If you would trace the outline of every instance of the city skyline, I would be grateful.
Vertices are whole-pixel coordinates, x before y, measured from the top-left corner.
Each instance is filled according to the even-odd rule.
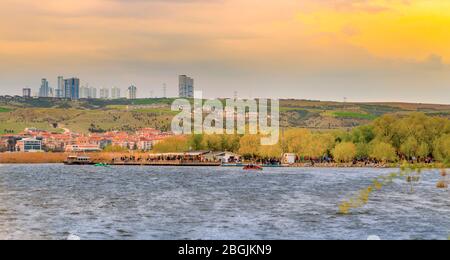
[[[163,83],[167,84],[168,96],[177,96],[178,79],[173,75],[187,74],[196,79],[196,88],[203,91],[206,98],[231,97],[237,90],[240,97],[268,97],[342,101],[345,96],[350,101],[400,101],[449,104],[450,100],[450,39],[445,32],[450,25],[450,3],[436,0],[342,0],[336,1],[288,0],[266,1],[248,0],[244,2],[236,0],[210,1],[143,1],[97,0],[86,2],[71,0],[52,1],[4,0],[0,5],[0,95],[13,94],[20,95],[23,87],[36,88],[36,80],[45,75],[74,75],[97,86],[120,86],[124,88],[132,83],[139,87],[142,98],[161,92]]]
[[[97,87],[89,86],[89,83],[83,84],[80,78],[74,77],[65,79],[63,76],[57,76],[56,87],[52,87],[49,80],[46,78],[42,78],[41,81],[40,86],[35,88],[28,87],[22,88],[22,97],[30,98],[33,97],[56,98],[79,99],[113,99],[128,98],[137,99],[137,87],[132,84],[125,88],[127,93],[125,97],[122,94],[122,88],[116,86],[108,87]],[[166,97],[165,94],[167,90],[164,84],[161,91],[164,94],[160,97]],[[8,93],[4,96],[18,96],[20,95]],[[132,93],[128,92],[132,91]]]
[[[118,99],[122,98],[135,99],[137,98],[137,87],[132,84],[126,88],[127,95],[122,97],[122,89],[116,86],[108,87],[97,87],[89,86],[89,83],[82,83],[81,79],[77,78],[64,79],[64,76],[57,76],[56,87],[52,87],[47,78],[42,78],[40,87],[37,88],[37,91],[33,92],[33,89],[28,87],[22,88],[22,97],[44,97],[59,98],[82,99]],[[194,79],[185,75],[180,75],[178,78],[178,90],[177,97],[184,98],[192,98],[194,95]],[[151,89],[149,97],[152,98],[168,98],[167,91],[167,84],[163,82],[161,90],[161,95],[155,95],[155,91]],[[70,80],[75,81],[71,83]],[[98,90],[99,95],[96,94]],[[9,92],[8,95],[12,95]]]

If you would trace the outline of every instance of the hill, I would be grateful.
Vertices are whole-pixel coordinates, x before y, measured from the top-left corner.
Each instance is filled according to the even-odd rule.
[[[93,132],[102,132],[112,130],[132,131],[146,127],[152,127],[165,131],[169,130],[171,120],[176,113],[170,110],[170,106],[174,99],[145,99],[129,100],[125,99],[113,100],[81,100],[75,101],[45,98],[25,99],[18,97],[0,97],[0,134],[21,132],[25,127],[31,127],[58,132],[65,128],[84,133]],[[281,126],[286,128],[291,127],[297,127],[322,130],[327,129],[350,128],[368,123],[381,115],[388,113],[406,114],[413,112],[422,112],[428,115],[445,117],[450,118],[450,105],[399,103],[348,103],[302,100],[281,100]]]

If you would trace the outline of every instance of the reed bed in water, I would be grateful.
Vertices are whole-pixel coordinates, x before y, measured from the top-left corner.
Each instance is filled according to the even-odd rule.
[[[32,164],[63,163],[69,154],[70,153],[0,153],[0,163],[7,164]],[[98,162],[102,162],[109,163],[114,158],[118,158],[128,156],[128,157],[133,155],[138,157],[142,154],[134,153],[111,153],[101,152],[99,153],[94,153],[82,154],[90,157],[93,161]]]
[[[63,153],[0,153],[0,163],[19,164],[24,164],[45,163],[61,163],[67,158],[67,154]]]

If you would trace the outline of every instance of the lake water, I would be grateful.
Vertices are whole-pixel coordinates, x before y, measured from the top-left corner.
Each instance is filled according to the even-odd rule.
[[[397,170],[387,169],[297,169],[289,168],[267,169],[260,173],[246,172],[240,169],[224,168],[180,168],[124,167],[101,168],[86,166],[39,165],[0,165],[0,239],[65,239],[70,235],[75,235],[83,239],[266,239],[366,239],[370,235],[376,235],[383,239],[448,239],[450,231],[450,191],[435,189],[436,183],[440,178],[437,171],[426,172],[412,195],[406,192],[405,182],[400,180],[373,194],[369,204],[347,216],[337,214],[339,202],[371,184],[373,178]]]

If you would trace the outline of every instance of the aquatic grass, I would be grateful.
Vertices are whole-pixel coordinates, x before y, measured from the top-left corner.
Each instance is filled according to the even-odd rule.
[[[448,176],[445,169],[443,169],[440,174],[441,178],[442,177],[439,181],[436,186],[439,189],[448,189],[450,181],[448,178]]]
[[[410,165],[405,163],[401,167],[400,172],[395,172],[385,175],[379,177],[373,180],[371,185],[366,188],[359,191],[352,197],[341,202],[338,206],[338,213],[344,215],[348,215],[351,211],[351,210],[363,207],[369,203],[371,195],[376,191],[380,191],[384,187],[391,184],[398,179],[404,179],[409,188],[408,192],[413,194],[415,185],[420,182],[421,178],[422,168],[415,165]]]

